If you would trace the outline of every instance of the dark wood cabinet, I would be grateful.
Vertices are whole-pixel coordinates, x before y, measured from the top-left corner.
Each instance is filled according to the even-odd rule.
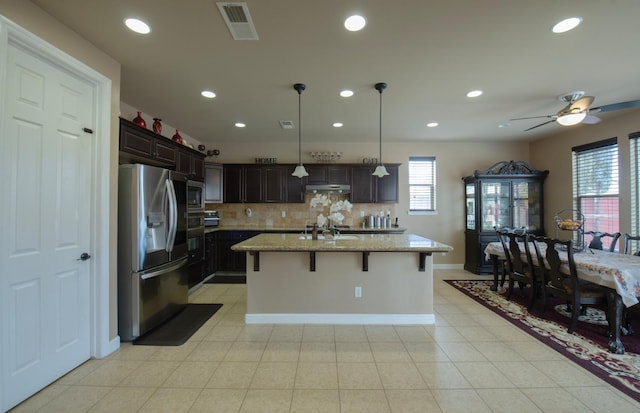
[[[381,178],[372,175],[377,165],[356,165],[351,168],[351,187],[350,202],[355,203],[398,203],[398,173],[399,165],[395,164],[386,164],[385,167],[390,174]]]
[[[223,192],[224,194],[223,199],[224,203],[239,203],[244,202],[243,177],[243,166],[234,164],[230,165],[223,165]]]
[[[308,179],[291,176],[295,169],[296,165],[290,165],[286,167],[284,180],[285,180],[286,187],[285,202],[290,203],[304,203],[305,199],[305,187]]]
[[[223,168],[221,164],[205,163],[205,203],[221,203],[223,200]]]
[[[290,181],[285,177],[290,167],[290,165],[283,165],[225,164],[223,168],[224,184],[224,203],[239,203],[243,202],[252,203],[280,203],[287,202],[287,185]],[[295,187],[295,182],[292,182],[294,192],[301,187]]]
[[[494,227],[526,228],[527,232],[537,235],[544,235],[544,220],[543,183],[549,171],[539,171],[522,161],[502,161],[483,171],[476,170],[472,175],[463,178],[465,203],[465,270],[480,274],[492,272],[492,263],[485,260],[484,251],[488,243],[498,241]]]
[[[259,232],[255,231],[234,230],[230,231],[221,230],[217,231],[218,237],[217,241],[218,247],[218,259],[216,272],[246,273],[246,252],[238,252],[231,250],[231,246],[259,234]]]
[[[205,233],[205,238],[204,253],[205,251],[203,266],[203,279],[207,277],[212,274],[218,270],[218,232],[211,232],[206,234]]]
[[[205,155],[175,142],[152,131],[121,118],[120,123],[120,163],[127,163],[138,162],[172,169],[187,174],[191,179],[204,181],[204,159]]]
[[[301,179],[291,175],[297,165],[231,164],[225,164],[223,168],[224,203],[303,203],[305,199],[305,185],[337,184],[350,185],[351,189],[350,201],[354,203],[398,203],[398,174],[399,164],[387,164],[388,176],[379,178],[372,175],[376,165],[346,164],[314,164],[305,166],[310,176]]]

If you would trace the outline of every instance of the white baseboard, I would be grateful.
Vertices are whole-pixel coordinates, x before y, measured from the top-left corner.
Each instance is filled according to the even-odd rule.
[[[311,314],[305,313],[303,314],[245,314],[245,320],[246,324],[337,324],[360,325],[364,324],[369,325],[412,325],[435,324],[435,314]]]

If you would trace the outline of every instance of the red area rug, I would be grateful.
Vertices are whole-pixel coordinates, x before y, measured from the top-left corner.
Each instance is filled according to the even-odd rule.
[[[504,318],[534,337],[567,357],[597,376],[636,400],[640,400],[640,331],[628,336],[621,337],[625,348],[625,354],[619,355],[610,353],[607,348],[608,339],[605,335],[607,325],[602,321],[603,315],[595,311],[588,312],[586,317],[580,318],[574,334],[568,334],[567,330],[569,318],[563,314],[565,305],[558,300],[550,300],[544,318],[540,318],[540,300],[536,300],[536,307],[529,313],[517,287],[514,291],[511,302],[506,300],[504,288],[496,292],[490,290],[493,281],[483,280],[446,280],[446,282]],[[635,330],[640,330],[640,324],[636,323]]]

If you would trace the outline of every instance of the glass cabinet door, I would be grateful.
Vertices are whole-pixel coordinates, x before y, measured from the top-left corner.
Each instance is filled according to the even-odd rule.
[[[466,228],[470,230],[475,230],[476,228],[475,215],[476,211],[475,190],[475,184],[465,184],[465,193],[466,215]]]
[[[482,231],[491,231],[496,227],[511,226],[510,211],[510,182],[481,182],[482,192],[481,201]]]
[[[541,189],[541,182],[516,182],[512,182],[513,208],[513,227],[525,227],[529,230],[535,230],[541,228],[541,207],[540,203]]]

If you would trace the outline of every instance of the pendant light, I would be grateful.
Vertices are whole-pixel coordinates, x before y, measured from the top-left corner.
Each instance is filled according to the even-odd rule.
[[[301,158],[301,94],[306,88],[305,84],[297,83],[293,86],[298,93],[299,97],[298,102],[299,100],[299,118],[298,122],[299,148],[299,162],[294,171],[291,175],[300,178],[302,178],[309,175],[302,163]]]
[[[382,95],[383,91],[387,88],[387,83],[375,83],[375,89],[379,92],[380,96],[380,103],[379,136],[379,163],[372,175],[376,176],[381,178],[389,174],[382,162],[382,101]]]

